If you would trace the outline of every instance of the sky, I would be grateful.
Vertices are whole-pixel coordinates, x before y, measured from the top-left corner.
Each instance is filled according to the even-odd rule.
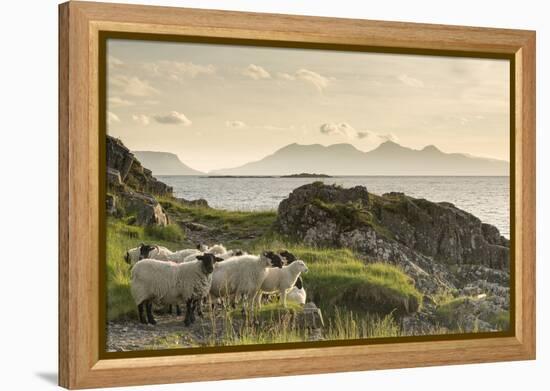
[[[262,158],[291,143],[326,145],[348,143],[363,151],[372,150],[384,141],[391,140],[409,148],[420,149],[427,145],[435,145],[444,152],[457,152],[509,161],[509,61],[503,60],[317,50],[109,39],[107,47],[107,132],[120,139],[132,150],[175,152],[187,166],[203,171],[233,167]]]

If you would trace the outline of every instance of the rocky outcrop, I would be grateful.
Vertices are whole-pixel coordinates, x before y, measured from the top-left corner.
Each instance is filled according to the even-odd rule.
[[[152,176],[152,172],[148,169],[143,167],[126,146],[118,139],[107,136],[106,144],[107,164],[107,184],[110,189],[121,190],[125,188],[129,188],[135,191],[156,195],[167,196],[172,196],[173,189],[169,186]]]
[[[509,304],[509,241],[501,235],[496,227],[483,223],[476,217],[448,203],[436,203],[407,196],[402,193],[390,193],[379,196],[367,192],[365,187],[360,186],[349,189],[317,182],[298,187],[279,205],[277,227],[281,233],[303,241],[309,246],[344,247],[354,249],[367,263],[382,261],[396,265],[412,278],[417,289],[424,294],[426,303],[432,301],[431,296],[444,292],[453,292],[457,295],[487,294],[490,299],[485,300],[489,312],[506,311]],[[421,327],[436,323],[435,313],[424,313],[415,317],[411,324],[417,324]],[[430,322],[422,324],[421,317],[431,318]]]
[[[106,209],[108,214],[116,217],[133,216],[135,224],[142,225],[168,225],[169,221],[167,214],[154,196],[172,197],[172,188],[153,177],[150,170],[144,168],[141,164],[121,141],[107,135],[106,145],[107,163],[107,186],[108,192],[106,202]]]

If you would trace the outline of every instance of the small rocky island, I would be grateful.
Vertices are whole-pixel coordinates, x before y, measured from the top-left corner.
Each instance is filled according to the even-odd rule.
[[[300,173],[298,174],[282,175],[281,178],[330,178],[332,177],[326,174],[306,173]]]

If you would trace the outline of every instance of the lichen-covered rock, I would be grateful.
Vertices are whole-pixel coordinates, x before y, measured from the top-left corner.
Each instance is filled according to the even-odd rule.
[[[134,192],[125,192],[119,194],[120,199],[124,206],[125,211],[129,214],[132,214],[136,216],[136,223],[139,225],[157,225],[166,226],[169,222],[168,217],[164,212],[161,206],[155,198],[147,194]]]
[[[349,248],[364,256],[366,262],[384,261],[398,266],[413,278],[417,289],[426,294],[431,294],[463,288],[471,281],[484,279],[502,284],[509,284],[509,242],[493,226],[483,223],[476,217],[448,203],[437,203],[409,197],[402,193],[389,193],[379,196],[368,193],[366,188],[360,186],[349,189],[317,182],[296,188],[279,206],[277,225],[280,232],[303,241],[310,246]]]
[[[172,196],[173,188],[154,178],[151,171],[143,167],[126,146],[118,139],[107,135],[106,144],[107,166],[107,185],[118,191],[121,184],[128,189],[140,192],[158,195],[168,196]]]

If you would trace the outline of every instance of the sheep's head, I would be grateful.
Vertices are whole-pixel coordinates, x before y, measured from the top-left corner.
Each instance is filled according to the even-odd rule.
[[[285,258],[287,262],[285,263],[290,264],[296,261],[297,259],[295,255],[286,250],[284,250],[279,254],[284,258]]]
[[[127,251],[124,257],[125,262],[130,265],[134,265],[136,263],[141,259],[140,256],[140,247],[136,247],[131,249]]]
[[[196,245],[197,250],[198,250],[202,252],[206,252],[208,250],[208,246],[206,244],[200,243]]]
[[[205,253],[205,254],[197,256],[196,258],[200,261],[202,262],[203,269],[205,273],[206,274],[210,274],[214,271],[214,263],[223,261],[223,259],[217,257],[213,254],[209,253]]]
[[[232,251],[232,255],[235,256],[240,256],[244,255],[244,252],[243,251],[239,249],[234,249],[236,250],[230,250]]]
[[[308,272],[308,268],[304,261],[300,260],[298,260],[292,264],[292,267],[296,269],[301,273],[306,273]]]
[[[156,247],[157,246],[144,244],[142,242],[139,247],[140,251],[139,260],[147,258],[149,258],[149,256],[150,252],[156,248]]]
[[[269,264],[274,267],[282,268],[283,266],[283,261],[281,257],[277,254],[271,251],[267,251],[262,254],[262,255],[269,260]]]

